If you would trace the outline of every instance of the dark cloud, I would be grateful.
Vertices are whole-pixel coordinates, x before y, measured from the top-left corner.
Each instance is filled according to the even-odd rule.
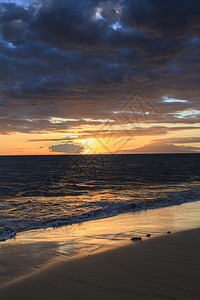
[[[100,130],[94,131],[96,130],[88,131],[83,131],[80,135],[84,138],[90,138],[95,137],[96,139],[105,138],[121,138],[125,137],[132,138],[136,136],[151,136],[167,134],[168,132],[179,131],[192,130],[196,130],[200,129],[200,127],[187,127],[181,126],[183,127],[176,126],[178,127],[157,126],[153,126],[149,128],[145,128],[140,126],[136,127],[137,128],[128,129],[122,126],[121,127],[121,128],[117,130],[109,126],[108,128],[103,128],[103,126]],[[185,140],[189,140],[189,138]],[[165,140],[168,141],[168,139]]]
[[[200,147],[184,146],[178,146],[174,144],[169,143],[165,143],[165,140],[162,140],[162,142],[155,142],[148,144],[144,145],[144,146],[139,148],[122,151],[120,152],[124,154],[133,153],[141,153],[145,154],[150,153],[194,153],[199,152],[200,148]]]
[[[2,1],[0,1],[4,3],[0,3],[1,12],[0,17],[0,23],[3,24],[9,24],[13,22],[20,22],[18,21],[24,22],[28,22],[32,16],[32,14],[30,10],[28,10],[21,6],[16,6],[16,4],[14,3],[5,3]]]
[[[73,140],[71,137],[71,139],[67,137],[65,138],[55,139],[51,138],[53,139],[32,139],[28,141],[31,142],[49,142],[50,140],[50,142],[54,141],[58,142],[59,141],[69,141]]]
[[[195,117],[178,117],[174,113],[191,110],[199,110],[200,52],[200,2],[192,0],[162,1],[156,0],[114,1],[82,0],[77,2],[60,0],[40,1],[40,6],[33,5],[25,6],[14,4],[0,3],[0,104],[1,111],[0,120],[0,133],[25,132],[37,132],[54,131],[62,132],[75,125],[69,122],[61,124],[51,124],[48,119],[53,117],[64,118],[108,118],[116,120],[112,112],[119,109],[135,91],[141,91],[155,109],[156,114],[149,114],[148,122],[163,123],[185,123],[192,124],[200,122],[200,115],[196,114]],[[162,103],[163,96],[189,100],[189,103]],[[99,19],[95,14],[99,12]],[[128,117],[124,122],[129,122]]]
[[[49,147],[49,150],[52,152],[64,153],[69,154],[77,154],[81,153],[84,149],[84,147],[70,143],[64,143],[66,144],[61,144]]]
[[[199,22],[200,6],[199,2],[194,0],[169,0],[165,1],[155,0],[145,0],[141,1],[139,0],[133,1],[129,0],[124,2],[123,9],[123,13],[122,17],[125,23],[131,26],[135,26],[149,32],[149,31],[161,36],[168,34],[182,36],[194,33],[200,34],[200,26]]]

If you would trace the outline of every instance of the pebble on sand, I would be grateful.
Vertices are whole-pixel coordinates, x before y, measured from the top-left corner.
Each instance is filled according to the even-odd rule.
[[[143,239],[140,237],[132,237],[131,240],[134,241],[141,241]]]

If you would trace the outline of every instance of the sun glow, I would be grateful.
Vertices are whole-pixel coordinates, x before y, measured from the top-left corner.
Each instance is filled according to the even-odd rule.
[[[95,138],[91,138],[89,139],[77,139],[77,143],[80,145],[84,147],[84,149],[82,153],[83,154],[97,154],[101,153],[101,149],[100,151],[99,146],[96,139]]]

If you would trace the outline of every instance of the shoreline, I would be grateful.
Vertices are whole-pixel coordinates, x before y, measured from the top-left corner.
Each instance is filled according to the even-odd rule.
[[[124,211],[111,215],[94,218],[84,219],[77,221],[67,223],[67,222],[60,225],[54,226],[50,225],[46,227],[41,227],[29,229],[13,232],[8,238],[4,238],[0,239],[0,245],[3,243],[16,238],[16,236],[23,234],[27,235],[25,234],[28,232],[40,231],[45,230],[51,229],[55,230],[64,227],[68,226],[68,227],[81,224],[87,222],[102,220],[120,216],[124,214],[135,213],[139,213],[145,211],[155,210],[159,209],[166,208],[183,205],[184,204],[199,202],[200,200],[198,199],[194,199],[196,200],[190,200],[183,202],[178,202],[174,204],[172,203],[167,203],[169,204],[164,203],[161,205],[156,204],[156,203],[151,206],[148,207],[144,206],[143,208],[142,203],[140,203],[141,207],[139,206],[133,210],[130,210]]]
[[[69,261],[62,261],[48,266],[32,275],[0,289],[0,297],[7,300],[14,299],[63,299],[101,299],[106,296],[109,299],[167,299],[167,298],[184,300],[199,299],[200,293],[198,284],[200,265],[200,228],[198,228],[160,237],[156,237],[141,243],[135,243],[112,250]]]
[[[164,235],[167,235],[167,231],[171,231],[172,233],[200,227],[200,201],[186,203],[179,205],[156,209],[134,212],[125,213],[114,217],[85,222],[69,226],[65,226],[55,229],[51,228],[40,230],[34,230],[27,232],[23,232],[17,235],[15,239],[4,242],[0,244],[0,267],[1,265],[0,278],[1,286],[14,282],[18,279],[33,273],[55,262],[76,259],[97,253],[105,252],[111,249],[115,249],[133,243],[129,240],[134,236],[141,236],[143,240],[148,239],[146,235],[151,233],[151,238]]]

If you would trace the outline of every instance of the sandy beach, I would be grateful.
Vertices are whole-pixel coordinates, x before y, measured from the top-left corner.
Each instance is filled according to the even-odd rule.
[[[21,279],[10,285],[0,289],[0,299],[4,300],[19,299],[21,300],[34,299],[105,299],[173,299],[188,300],[200,298],[199,280],[200,270],[200,229],[194,229],[156,238],[151,238],[147,241],[130,243],[130,246],[126,246],[98,254],[91,255],[86,257],[69,261],[64,261],[51,265],[32,275],[25,278]]]

